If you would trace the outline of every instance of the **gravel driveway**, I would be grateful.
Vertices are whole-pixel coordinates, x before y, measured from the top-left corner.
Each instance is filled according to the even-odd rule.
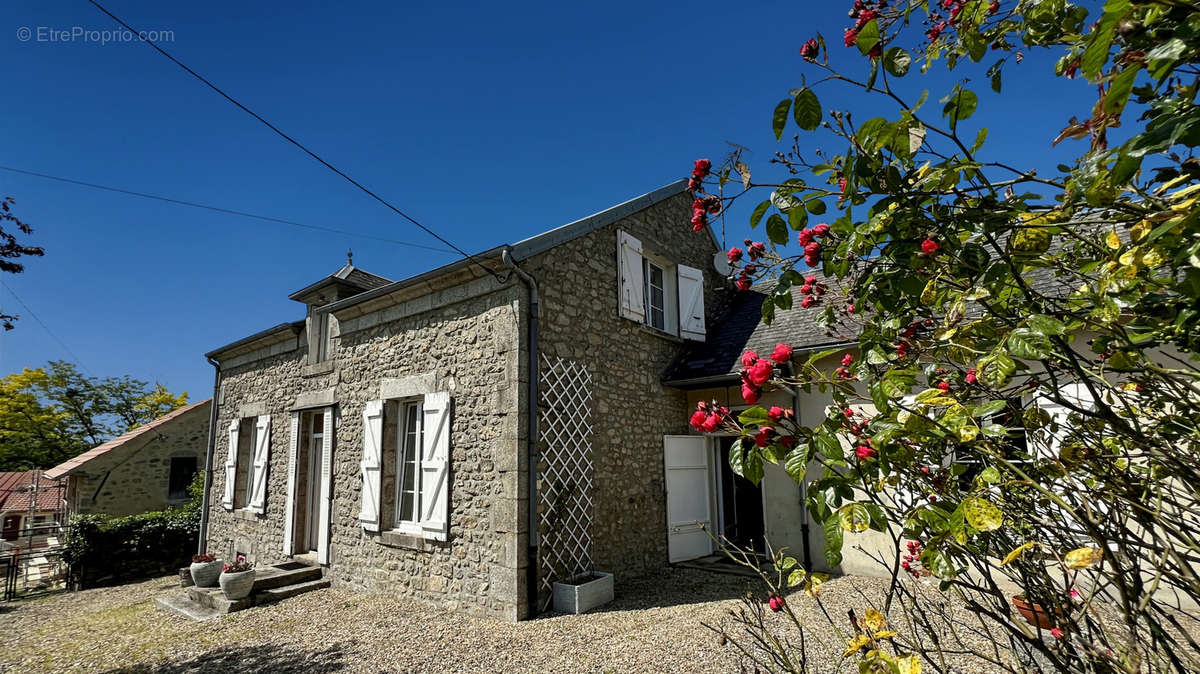
[[[742,671],[739,655],[700,623],[731,625],[729,614],[749,587],[747,578],[677,568],[646,578],[619,583],[617,600],[602,610],[582,616],[554,615],[516,624],[455,614],[402,598],[354,593],[332,588],[234,614],[202,624],[154,609],[153,598],[180,590],[174,577],[55,596],[0,607],[0,632],[8,637],[0,652],[0,670],[16,672],[109,671],[170,673],[211,671],[234,672],[737,672]],[[843,577],[825,584],[823,596],[832,615],[842,612],[882,581]],[[816,613],[814,601],[800,594],[789,599],[795,608]],[[964,672],[1003,671],[992,668],[967,667]]]

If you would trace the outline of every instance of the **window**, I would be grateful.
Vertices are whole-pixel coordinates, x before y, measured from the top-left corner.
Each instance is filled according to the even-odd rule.
[[[1029,453],[1027,437],[1022,419],[1022,400],[1007,400],[1007,408],[985,416],[979,420],[981,426],[1000,425],[1009,428],[1009,433],[997,441],[1003,453],[1003,458],[1014,465],[1028,463],[1032,460]],[[955,456],[954,463],[964,467],[955,470],[962,471],[957,476],[959,488],[964,491],[969,491],[975,479],[987,467],[979,461],[973,458]]]
[[[320,363],[328,360],[331,349],[330,329],[331,321],[329,313],[320,311],[314,306],[309,309],[308,329],[309,359],[310,364]]]
[[[659,330],[667,331],[665,300],[665,284],[663,268],[647,259],[644,259],[645,288],[646,296],[646,321],[648,325]]]
[[[420,498],[421,492],[420,478],[421,464],[421,450],[423,442],[423,429],[421,404],[414,401],[400,404],[402,424],[397,435],[397,488],[396,503],[397,509],[395,521],[398,527],[402,525],[419,523],[421,508]]]
[[[264,513],[269,456],[271,416],[264,414],[257,417],[231,420],[228,430],[228,441],[225,468],[225,482],[222,504],[225,509],[245,508],[260,514]]]
[[[235,508],[243,508],[248,506],[255,479],[255,467],[253,459],[253,449],[257,444],[257,429],[253,419],[243,419],[240,425],[239,437],[238,441],[239,449],[237,456],[237,470],[235,488]]]
[[[622,317],[642,323],[657,331],[691,340],[705,340],[704,274],[698,269],[677,263],[654,252],[644,250],[640,241],[623,231],[618,231],[618,278],[619,312]]]
[[[170,468],[168,484],[168,501],[185,501],[188,497],[187,490],[197,471],[197,458],[193,456],[185,456],[183,457],[171,457],[170,462]]]

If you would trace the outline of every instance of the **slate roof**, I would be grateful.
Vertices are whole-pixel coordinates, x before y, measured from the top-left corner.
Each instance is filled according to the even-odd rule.
[[[329,285],[336,285],[347,286],[362,291],[370,290],[390,284],[391,280],[356,267],[349,262],[334,273],[319,280],[291,294],[288,298],[302,302],[308,294]]]
[[[146,436],[162,426],[190,412],[208,404],[212,399],[210,398],[182,407],[134,429],[114,439],[101,444],[45,472],[46,476],[52,479],[59,478],[70,474],[94,459],[114,451],[139,438]]]
[[[42,512],[59,510],[63,504],[65,485],[60,481],[48,478],[46,472],[38,470],[20,472],[0,472],[0,512],[29,512],[33,494],[33,486],[35,479],[38,484],[37,506],[34,512]]]
[[[676,385],[695,383],[735,376],[741,368],[740,356],[748,349],[767,356],[779,343],[786,343],[799,351],[815,351],[823,348],[857,341],[856,334],[832,333],[814,321],[816,310],[804,310],[799,307],[802,296],[797,287],[792,288],[794,309],[779,310],[769,325],[762,320],[761,309],[774,284],[762,284],[747,291],[737,292],[723,315],[709,328],[706,342],[689,344],[664,375],[664,382]]]

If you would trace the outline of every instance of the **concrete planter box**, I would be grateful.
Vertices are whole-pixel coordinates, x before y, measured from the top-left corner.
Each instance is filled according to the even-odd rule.
[[[202,562],[192,563],[189,568],[191,573],[192,581],[196,587],[217,587],[218,579],[222,571],[223,561],[218,559],[212,562]]]
[[[234,600],[242,599],[248,596],[253,588],[255,577],[255,570],[251,569],[246,571],[232,573],[226,572],[222,572],[219,577],[219,583],[222,591],[227,599]]]
[[[574,578],[567,582],[554,583],[553,604],[555,611],[572,614],[580,614],[611,602],[614,597],[614,578],[612,573],[594,572]]]

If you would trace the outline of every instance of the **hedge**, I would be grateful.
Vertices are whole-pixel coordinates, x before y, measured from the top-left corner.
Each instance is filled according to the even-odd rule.
[[[120,583],[172,573],[189,563],[199,537],[200,501],[203,485],[203,476],[198,474],[188,492],[193,496],[189,503],[179,508],[119,517],[96,514],[79,515],[72,521],[65,540],[64,559],[71,565],[72,575],[80,588]]]

